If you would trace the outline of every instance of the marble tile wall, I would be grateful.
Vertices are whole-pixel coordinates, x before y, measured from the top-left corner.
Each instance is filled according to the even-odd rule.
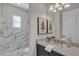
[[[22,10],[16,7],[14,7],[8,4],[3,4],[1,5],[0,3],[0,17],[2,17],[0,20],[0,55],[4,55],[4,56],[6,55],[11,56],[28,55],[29,51],[29,21],[30,23],[29,18],[29,12]],[[12,18],[13,15],[16,15],[21,17],[21,21],[22,27],[20,28],[13,28],[12,25],[13,25],[12,22],[13,19]],[[2,15],[1,13],[2,11]]]

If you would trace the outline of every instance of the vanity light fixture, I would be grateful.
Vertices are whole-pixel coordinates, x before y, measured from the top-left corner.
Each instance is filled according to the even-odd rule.
[[[56,4],[52,3],[51,5],[50,3],[49,10],[50,11],[51,11],[55,13],[55,12],[60,11],[71,6],[70,5],[69,3],[54,3]]]

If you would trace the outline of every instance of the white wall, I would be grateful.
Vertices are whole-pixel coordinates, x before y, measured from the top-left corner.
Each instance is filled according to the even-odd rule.
[[[12,6],[7,4],[2,4],[2,9],[1,7],[2,11],[2,15],[1,13],[2,17],[1,21],[0,19],[1,23],[0,21],[1,28],[0,29],[1,29],[0,34],[0,55],[28,55],[28,51],[24,50],[27,48],[28,50],[29,46],[28,48],[29,44],[29,13],[28,12],[18,8]],[[12,26],[13,20],[12,16],[14,16],[13,15],[22,17],[21,18],[21,23],[22,27],[20,29],[16,29],[12,27],[13,25]]]

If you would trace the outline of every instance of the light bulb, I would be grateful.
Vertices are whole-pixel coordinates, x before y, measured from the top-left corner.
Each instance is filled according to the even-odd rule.
[[[53,6],[54,5],[50,5],[49,11],[52,11],[54,9]]]
[[[64,8],[60,7],[58,9],[59,11],[63,9]]]
[[[67,4],[63,7],[65,8],[70,7],[70,4]]]
[[[49,8],[49,11],[51,11],[55,8]]]

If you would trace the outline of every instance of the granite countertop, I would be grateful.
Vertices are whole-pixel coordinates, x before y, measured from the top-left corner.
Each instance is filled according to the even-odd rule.
[[[44,40],[37,40],[37,44],[39,44],[45,47],[47,46],[45,45],[52,44],[54,47],[52,50],[57,52],[63,55],[68,56],[79,56],[79,47],[71,46],[72,47],[67,47],[66,43],[65,45],[64,43],[63,46],[62,46],[58,44],[56,44],[51,41],[52,42],[47,42]]]

